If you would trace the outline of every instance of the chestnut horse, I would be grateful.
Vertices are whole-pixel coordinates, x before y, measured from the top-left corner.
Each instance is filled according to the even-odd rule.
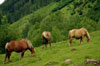
[[[21,57],[20,60],[24,55],[24,53],[27,49],[30,50],[31,54],[34,54],[35,52],[31,42],[28,40],[27,40],[23,39],[25,40],[15,41],[14,40],[9,42],[5,45],[6,53],[6,55],[4,60],[4,64],[6,62],[6,58],[8,58],[8,64],[10,61],[10,57],[12,52],[14,51],[20,53],[21,53]]]
[[[51,48],[51,43],[52,37],[50,32],[46,31],[42,32],[42,48],[44,48],[43,45],[44,43],[47,48],[47,43],[48,45],[49,43]]]
[[[81,29],[73,29],[69,31],[69,42],[71,47],[72,42],[72,38],[80,39],[80,44],[82,42],[84,37],[88,38],[87,39],[87,43],[88,42],[90,41],[90,37],[88,32],[87,29],[83,28],[79,28]]]

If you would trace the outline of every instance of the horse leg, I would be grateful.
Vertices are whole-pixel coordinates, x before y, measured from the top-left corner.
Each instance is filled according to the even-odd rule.
[[[69,46],[72,46],[72,38],[70,38],[69,42]]]
[[[51,48],[51,41],[49,41],[49,44]]]
[[[80,38],[80,45],[82,41],[82,38]]]
[[[8,51],[5,56],[4,63],[6,62],[6,58],[8,57]]]
[[[22,51],[20,59],[20,61],[22,57],[23,59],[24,53],[25,51]]]
[[[42,36],[42,48],[44,48],[43,44],[43,40],[44,40]]]
[[[50,46],[51,48],[51,41],[48,41],[48,43]]]
[[[21,56],[22,52],[20,52],[19,55],[19,60],[21,60]]]
[[[8,64],[10,61],[11,63],[10,58],[12,52],[8,52]]]
[[[83,35],[80,39],[80,45],[83,40]]]

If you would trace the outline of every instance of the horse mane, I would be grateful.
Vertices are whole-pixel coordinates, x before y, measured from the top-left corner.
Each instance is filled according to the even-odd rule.
[[[29,48],[33,48],[32,44],[30,40],[26,40],[27,43]]]
[[[87,33],[87,37],[90,41],[90,36],[88,32]]]
[[[80,28],[84,30],[85,30],[87,35],[86,35],[89,40],[90,40],[90,36],[87,29],[85,28]]]

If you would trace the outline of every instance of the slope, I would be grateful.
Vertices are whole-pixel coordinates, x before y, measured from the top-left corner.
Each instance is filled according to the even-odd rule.
[[[99,15],[99,7],[96,6],[100,6],[98,5],[97,5],[99,1],[100,0],[96,0],[92,2],[92,0],[84,0],[82,1],[78,0],[72,1],[74,0],[60,0],[62,1],[50,3],[49,5],[39,9],[35,11],[35,12],[25,16],[19,20],[14,23],[10,25],[10,27],[13,31],[14,29],[17,34],[18,31],[18,35],[16,36],[20,35],[22,36],[16,39],[20,39],[26,38],[30,39],[34,44],[32,45],[37,46],[39,46],[41,42],[41,36],[40,38],[41,32],[42,32],[46,30],[51,32],[54,39],[53,42],[57,42],[65,40],[67,40],[69,30],[75,28],[79,28],[83,27],[88,29],[89,32],[96,31],[100,24]],[[93,18],[91,18],[90,14],[89,16],[90,12],[91,11],[93,11],[93,13],[91,14]],[[93,8],[97,7],[98,10],[97,11],[91,9],[95,9]],[[92,15],[94,13],[97,12],[97,16],[96,14]],[[87,6],[91,6],[91,8],[89,7]],[[95,16],[97,17],[94,17]]]
[[[100,60],[100,44],[99,40],[100,40],[99,34],[100,36],[100,31],[96,31],[94,32],[93,32],[89,35],[91,35],[91,42],[88,44],[85,40],[87,39],[84,39],[84,40],[81,45],[80,45],[79,41],[74,39],[73,42],[73,43],[72,47],[69,47],[68,45],[68,41],[64,41],[56,43],[52,43],[52,47],[50,49],[50,47],[42,49],[43,48],[39,47],[35,48],[36,53],[35,54],[34,56],[30,57],[30,53],[28,50],[25,54],[24,58],[21,60],[19,60],[19,55],[17,53],[13,53],[11,57],[12,62],[9,64],[3,64],[2,59],[3,61],[4,57],[5,54],[0,55],[1,59],[0,57],[0,66],[6,66],[4,65],[9,66],[73,66],[71,65],[78,66],[93,66],[95,65],[85,64],[86,57],[87,58]],[[72,59],[72,63],[68,65],[65,64],[65,60],[67,59]],[[74,51],[72,51],[73,48],[77,49]]]

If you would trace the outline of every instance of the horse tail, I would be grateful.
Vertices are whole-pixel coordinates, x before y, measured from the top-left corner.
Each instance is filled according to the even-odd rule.
[[[70,30],[68,36],[69,40],[72,32],[72,31],[73,30]]]
[[[5,48],[5,49],[9,49],[6,47],[8,47],[8,43],[6,43]]]
[[[7,53],[8,51],[8,41],[5,46],[5,49]]]
[[[29,48],[33,48],[31,41],[27,40],[27,43]]]
[[[70,30],[68,34],[68,39],[70,39]]]

